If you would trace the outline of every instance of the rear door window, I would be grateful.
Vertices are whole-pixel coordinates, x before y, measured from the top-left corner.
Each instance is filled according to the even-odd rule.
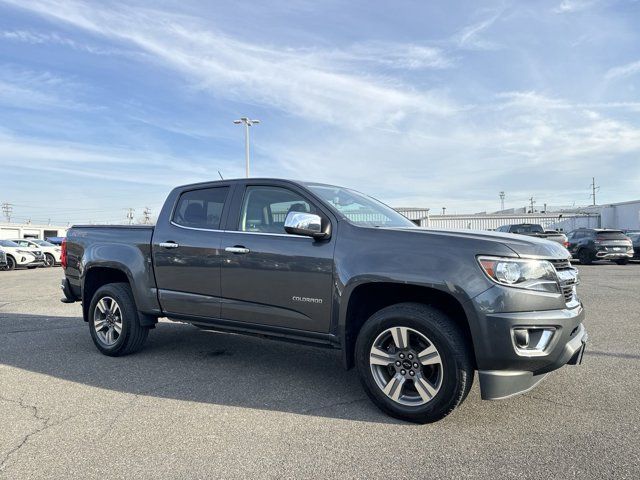
[[[225,186],[187,191],[181,194],[173,215],[172,221],[179,225],[192,228],[199,228],[217,230],[220,226],[222,213],[227,196],[230,188]]]

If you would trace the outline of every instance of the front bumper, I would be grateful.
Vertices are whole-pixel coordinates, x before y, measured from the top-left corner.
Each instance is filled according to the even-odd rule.
[[[40,267],[45,266],[45,262],[42,260],[37,260],[35,261],[18,264],[18,266],[25,267]]]
[[[566,305],[561,301],[557,302],[560,308],[553,310],[544,310],[544,304],[549,305],[550,298],[500,288],[476,297],[476,326],[474,333],[474,345],[482,399],[502,399],[530,390],[550,372],[568,364],[578,364],[588,337],[583,323],[584,310],[579,300]],[[516,332],[524,330],[531,332],[531,345],[524,348],[518,345]],[[521,312],[499,312],[500,309],[510,310],[518,305],[526,305],[528,300],[529,311]],[[550,332],[545,343],[539,343],[541,336],[536,337],[535,332]],[[489,299],[498,300],[492,303]]]
[[[482,399],[489,400],[505,399],[515,395],[524,393],[532,389],[547,376],[549,372],[568,364],[577,365],[581,363],[588,336],[585,328],[581,322],[576,333],[561,349],[557,359],[538,373],[532,371],[504,370],[479,370],[479,376]]]
[[[634,251],[619,252],[615,252],[597,251],[595,256],[599,259],[608,259],[606,260],[615,259],[626,259],[624,258],[630,259],[634,257]]]

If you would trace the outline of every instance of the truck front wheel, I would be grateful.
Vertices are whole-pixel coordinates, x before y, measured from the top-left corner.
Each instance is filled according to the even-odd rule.
[[[149,329],[140,325],[136,306],[130,286],[126,283],[112,283],[100,287],[93,296],[89,310],[89,327],[91,336],[96,347],[104,354],[110,356],[121,356],[136,352],[142,347],[147,337]]]
[[[380,409],[394,417],[418,423],[427,423],[439,420],[446,416],[465,399],[472,385],[474,369],[470,353],[465,344],[464,337],[454,322],[438,309],[420,303],[403,303],[384,308],[370,317],[359,332],[356,344],[356,365],[363,385],[369,397]]]

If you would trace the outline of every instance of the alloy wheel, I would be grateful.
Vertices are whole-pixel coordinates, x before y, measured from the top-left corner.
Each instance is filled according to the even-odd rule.
[[[377,385],[388,398],[400,404],[410,406],[421,406],[432,400],[438,393],[442,384],[443,376],[443,368],[442,359],[439,352],[433,343],[426,336],[414,329],[406,327],[393,327],[385,330],[377,336],[371,348],[369,361],[373,377]]]
[[[118,340],[122,332],[123,321],[122,316],[122,312],[116,300],[109,296],[105,296],[98,301],[95,308],[93,318],[95,332],[98,339],[102,344],[108,347],[113,346]]]

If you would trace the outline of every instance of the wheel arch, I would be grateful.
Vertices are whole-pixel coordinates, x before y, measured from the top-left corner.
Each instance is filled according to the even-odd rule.
[[[85,322],[88,321],[88,312],[91,301],[96,291],[101,287],[110,283],[126,283],[131,285],[131,279],[123,269],[110,266],[95,266],[86,269],[83,281],[82,296],[83,318]]]
[[[350,293],[342,324],[341,340],[344,366],[348,369],[354,367],[355,344],[359,331],[370,316],[381,309],[398,303],[411,302],[421,303],[436,308],[444,313],[455,322],[460,329],[465,339],[465,344],[469,350],[475,366],[475,353],[472,334],[468,314],[463,305],[455,296],[444,290],[427,286],[390,282],[371,282],[357,285]]]

